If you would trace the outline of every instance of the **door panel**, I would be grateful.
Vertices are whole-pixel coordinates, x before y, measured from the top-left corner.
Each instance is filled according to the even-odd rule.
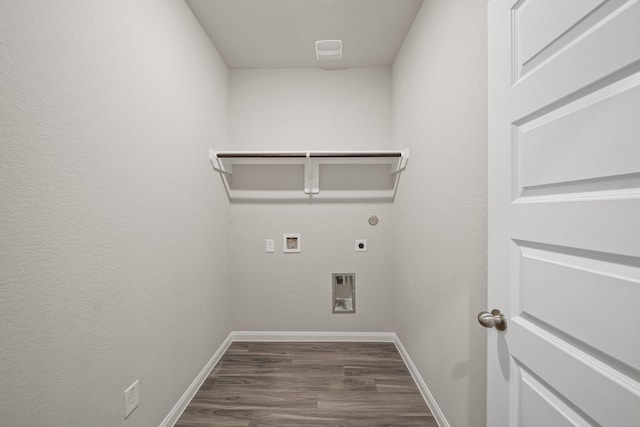
[[[597,359],[550,330],[522,317],[516,316],[511,319],[509,345],[512,358],[547,383],[550,389],[597,422],[596,426],[637,427],[640,420],[640,389],[638,383],[613,367],[604,359]]]
[[[524,427],[534,427],[547,426],[559,427],[592,426],[594,422],[577,408],[563,398],[553,389],[519,364],[517,365],[516,390],[517,399],[516,406],[516,420],[511,424]]]
[[[640,185],[640,1],[611,0],[607,1],[489,0],[489,309],[498,308],[507,316],[507,330],[488,332],[488,425],[492,427],[588,425],[640,426]]]
[[[601,6],[608,0],[565,0],[561,1],[553,0],[521,1],[514,9],[514,18],[516,50],[516,65],[521,69],[520,76],[534,65],[539,63],[542,58],[546,57],[552,52],[556,51],[569,37],[561,37],[596,11]],[[540,28],[540,22],[545,22],[544,28]]]
[[[636,370],[640,370],[640,339],[619,339],[618,333],[631,337],[640,337],[640,325],[637,309],[640,298],[640,264],[635,260],[618,257],[607,254],[575,250],[545,245],[526,246],[524,242],[519,246],[521,251],[519,297],[520,303],[518,309],[520,315],[553,327],[557,333],[562,333],[566,340],[580,343],[583,350],[609,359],[609,364],[624,371],[623,363]],[[619,332],[611,335],[612,328]]]
[[[640,42],[638,38],[638,22],[640,22],[640,3],[634,0],[625,2],[612,12],[606,15],[579,34],[560,50],[533,69],[525,76],[514,81],[512,89],[507,96],[517,99],[513,104],[509,116],[512,122],[520,124],[598,90],[640,70]],[[517,55],[517,44],[509,42],[515,37],[510,28],[507,37],[509,51],[505,52],[509,57],[507,66],[513,67],[514,59]],[[539,22],[537,28],[542,29],[547,25],[544,20]],[[511,27],[512,14],[509,9],[507,18]]]
[[[636,74],[617,83],[613,84],[516,128],[515,143],[518,156],[517,172],[522,190],[530,192],[543,186],[548,189],[576,182],[591,187],[605,181],[612,181],[617,178],[612,188],[628,186],[628,181],[640,177],[640,163],[636,155],[638,140],[628,135],[640,135],[640,122],[636,108],[640,103],[640,74]]]

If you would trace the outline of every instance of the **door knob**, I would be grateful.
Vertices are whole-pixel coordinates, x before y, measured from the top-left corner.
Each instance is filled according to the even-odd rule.
[[[507,329],[506,319],[504,315],[501,311],[497,309],[492,309],[491,313],[484,311],[479,313],[477,318],[480,324],[486,328],[490,328],[495,327],[498,331],[503,331]]]

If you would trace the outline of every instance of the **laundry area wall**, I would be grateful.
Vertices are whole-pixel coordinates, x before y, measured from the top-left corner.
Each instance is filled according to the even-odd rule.
[[[357,199],[333,204],[310,200],[285,203],[231,203],[231,265],[234,301],[234,324],[238,330],[391,331],[392,327],[388,313],[393,300],[393,237],[392,203],[358,203]],[[249,70],[231,70],[229,148],[247,150],[364,150],[392,148],[391,133],[391,67],[342,69],[326,70],[308,68]],[[332,314],[331,273],[356,273],[357,314]],[[282,253],[282,233],[301,233],[301,253]],[[368,252],[355,252],[355,239],[368,239]],[[265,239],[275,239],[275,253],[265,253]],[[375,228],[367,222],[370,215],[376,215],[381,219]]]
[[[475,313],[486,308],[486,73],[486,2],[435,0],[425,1],[394,65],[330,70],[307,68],[229,69],[183,0],[117,0],[108,2],[60,2],[8,1],[0,3],[0,72],[2,235],[2,282],[0,304],[0,412],[8,425],[158,426],[231,331],[397,332],[451,426],[484,426],[484,329],[473,325]],[[230,202],[218,173],[208,163],[209,150],[381,150],[410,148],[410,159],[394,201],[344,200],[252,201]],[[356,313],[331,314],[331,273],[356,273]],[[123,390],[140,378],[141,406],[125,421],[123,415]],[[301,253],[282,253],[282,233],[301,233]],[[355,252],[355,239],[367,239],[368,251]],[[274,239],[274,253],[265,252],[265,239]],[[366,222],[372,214],[380,219],[375,227]]]
[[[0,1],[0,379],[0,426],[158,426],[231,330],[228,239],[229,205],[222,188],[216,182],[206,156],[209,148],[223,149],[227,139],[229,70],[183,1],[120,0],[100,2],[72,1]],[[125,421],[123,391],[139,378],[140,407]]]
[[[310,202],[296,203],[231,203],[231,254],[234,303],[234,325],[241,330],[375,331],[395,331],[401,338],[452,426],[483,425],[485,378],[484,333],[475,323],[474,313],[483,309],[486,298],[486,34],[485,5],[477,2],[456,3],[431,1],[423,5],[392,68],[356,68],[345,70],[293,69],[232,70],[230,100],[230,148],[249,150],[363,150],[410,148],[410,161],[401,177],[395,202],[365,203],[355,200],[338,203]],[[331,272],[356,272],[357,308],[354,315],[331,314]],[[281,252],[281,233],[302,233],[302,253],[291,254]],[[354,239],[368,239],[368,252],[354,252]],[[264,253],[264,239],[275,239],[276,253]],[[366,221],[371,214],[380,216],[380,224],[372,228]]]
[[[487,138],[486,134],[487,118],[486,3],[474,1],[424,1],[393,67],[393,128],[395,144],[410,147],[412,158],[399,188],[395,203],[396,233],[395,269],[396,307],[400,315],[396,317],[396,330],[451,426],[481,426],[485,424],[485,403],[486,335],[478,326],[475,316],[486,304],[486,268]]]

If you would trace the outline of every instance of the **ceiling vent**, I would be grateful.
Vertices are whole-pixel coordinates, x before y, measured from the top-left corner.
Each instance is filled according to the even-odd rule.
[[[336,61],[342,59],[342,40],[318,40],[315,45],[316,49],[316,57],[318,61]]]

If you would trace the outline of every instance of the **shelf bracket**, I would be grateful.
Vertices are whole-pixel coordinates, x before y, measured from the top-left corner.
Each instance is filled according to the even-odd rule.
[[[319,193],[319,163],[311,159],[311,153],[307,152],[306,155],[304,177],[304,193],[310,195]]]
[[[402,155],[398,159],[396,163],[395,167],[391,172],[392,176],[393,175],[397,174],[405,170],[409,159],[409,151],[410,150],[406,149],[402,151]]]
[[[233,173],[232,172],[225,170],[224,166],[221,159],[218,157],[217,152],[211,149],[210,150],[210,161],[214,170],[227,175],[231,175]]]

